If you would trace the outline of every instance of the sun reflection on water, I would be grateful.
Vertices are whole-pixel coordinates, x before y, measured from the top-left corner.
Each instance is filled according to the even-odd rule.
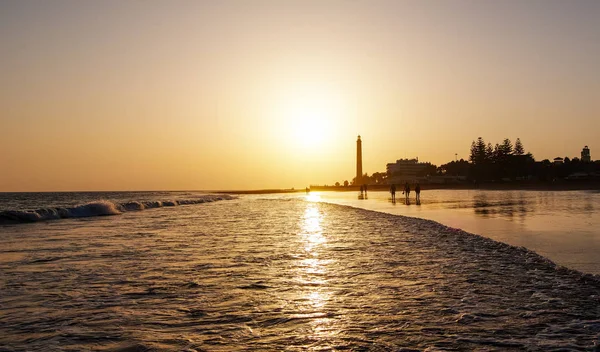
[[[308,204],[304,214],[302,226],[302,236],[304,237],[305,247],[306,252],[311,255],[317,255],[316,251],[320,245],[327,241],[326,240],[322,232],[323,231],[321,226],[322,216],[318,208],[315,204]]]
[[[321,200],[321,196],[319,192],[312,192],[306,195],[306,200],[312,202],[320,202]]]
[[[307,314],[315,318],[310,322],[313,330],[313,337],[318,338],[330,337],[336,333],[332,328],[333,320],[327,316],[327,306],[332,294],[327,280],[328,270],[332,263],[332,259],[323,257],[323,249],[327,242],[327,238],[324,233],[323,226],[325,216],[319,204],[320,198],[320,194],[309,194],[307,198],[306,208],[302,217],[299,236],[301,245],[304,247],[304,254],[298,263],[298,280],[301,284],[302,288],[298,295],[300,299],[304,302],[303,311]]]
[[[314,291],[310,293],[309,293],[307,297],[310,301],[312,306],[315,308],[322,308],[328,299],[328,296],[318,291]]]

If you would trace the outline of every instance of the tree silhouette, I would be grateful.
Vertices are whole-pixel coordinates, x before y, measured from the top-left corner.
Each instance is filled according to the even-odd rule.
[[[460,161],[452,161],[448,163],[441,165],[438,169],[439,174],[443,175],[462,176],[468,177],[471,164],[467,161],[463,159],[458,160]]]
[[[417,176],[422,177],[428,176],[432,176],[437,174],[437,166],[427,162],[422,168],[422,169],[417,172]]]
[[[500,147],[501,150],[503,155],[506,156],[511,155],[513,152],[513,147],[511,142],[510,139],[506,138]]]
[[[387,178],[387,173],[383,172],[376,172],[371,175],[371,181],[375,183],[376,184],[384,184]]]
[[[524,148],[520,140],[520,138],[517,138],[515,144],[513,152],[514,155],[522,155],[526,152],[524,152]]]
[[[486,148],[486,159],[490,162],[492,162],[494,159],[494,149],[491,143],[488,143],[487,147]]]
[[[483,138],[478,136],[477,142],[473,141],[471,145],[471,149],[470,158],[472,165],[470,174],[471,178],[477,181],[481,181],[486,179],[489,171],[489,160],[488,149]]]
[[[471,146],[471,150],[470,159],[473,164],[479,165],[484,164],[487,158],[486,153],[486,146],[485,142],[482,137],[478,137],[477,142],[473,141]]]
[[[476,141],[472,141],[471,147],[470,148],[470,152],[469,161],[473,163],[475,163],[476,159],[477,151],[477,146],[475,142]]]
[[[518,138],[514,148],[509,138],[504,139],[501,144],[496,143],[493,147],[491,143],[486,144],[482,137],[478,137],[477,141],[472,141],[470,158],[471,164],[469,177],[476,181],[506,181],[524,178],[532,172],[535,161],[530,152],[526,154],[521,141]]]

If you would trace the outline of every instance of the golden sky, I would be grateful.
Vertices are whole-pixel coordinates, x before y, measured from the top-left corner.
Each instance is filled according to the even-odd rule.
[[[385,171],[385,163],[411,156],[440,165],[457,157],[467,158],[471,141],[481,136],[492,143],[519,137],[538,160],[560,156],[579,156],[582,147],[589,144],[593,160],[600,151],[600,20],[600,1],[204,1],[4,1],[0,2],[0,44],[2,51],[0,98],[0,191],[238,189],[305,187],[310,184],[331,184],[354,177],[356,135],[363,136],[363,172]]]

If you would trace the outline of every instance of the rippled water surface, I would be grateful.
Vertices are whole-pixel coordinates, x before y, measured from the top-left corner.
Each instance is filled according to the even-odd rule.
[[[104,350],[139,351],[237,351],[323,350],[436,351],[494,350],[503,351],[595,350],[600,332],[600,280],[557,266],[536,254],[428,221],[296,198],[252,196],[206,203],[126,212],[113,216],[69,219],[0,226],[0,351]]]
[[[390,213],[429,219],[437,221],[449,226],[485,236],[512,245],[525,247],[551,259],[559,264],[588,273],[600,274],[600,204],[600,191],[497,191],[475,190],[427,190],[422,193],[420,205],[416,205],[414,192],[411,193],[410,205],[406,205],[402,194],[398,191],[396,203],[390,203],[388,192],[369,192],[367,200],[358,200],[356,192],[324,192],[317,196],[320,200]]]

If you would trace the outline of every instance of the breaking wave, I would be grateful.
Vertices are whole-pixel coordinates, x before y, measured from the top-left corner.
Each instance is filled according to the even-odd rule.
[[[223,200],[230,200],[235,198],[228,195],[206,195],[195,199],[172,200],[158,201],[146,201],[142,202],[134,201],[119,203],[106,200],[95,201],[71,207],[66,207],[44,208],[30,211],[14,210],[0,211],[0,225],[5,224],[12,224],[27,223],[50,220],[73,218],[103,216],[117,215],[124,212],[172,206],[198,204]]]

